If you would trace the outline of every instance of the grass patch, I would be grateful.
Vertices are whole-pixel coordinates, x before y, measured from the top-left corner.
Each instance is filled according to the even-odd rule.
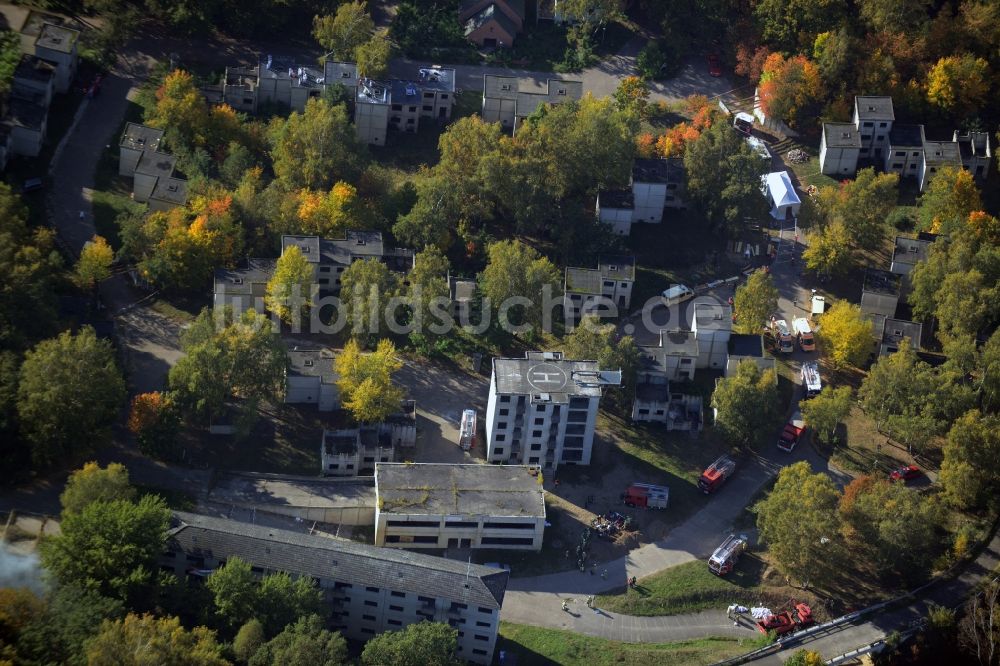
[[[149,304],[150,309],[168,318],[183,324],[193,322],[200,312],[202,308],[208,305],[203,299],[192,299],[176,298],[172,301],[168,301],[162,298],[157,298]]]
[[[112,192],[95,190],[92,194],[91,201],[92,205],[94,226],[97,234],[105,238],[114,250],[118,250],[121,246],[120,230],[117,220],[120,215],[143,208],[141,204],[136,203],[127,195]]]
[[[705,561],[699,560],[672,567],[639,581],[635,589],[623,591],[619,594],[598,596],[596,602],[598,607],[609,612],[641,616],[673,615],[720,607],[735,602],[746,605],[756,601],[761,593],[760,587],[765,563],[753,555],[744,554],[734,571],[724,578],[712,574],[708,569]]]
[[[787,166],[793,171],[803,190],[809,185],[814,185],[818,187],[833,186],[837,185],[838,181],[831,177],[822,173],[819,162],[817,149],[811,146],[796,143],[787,148],[792,149],[797,148],[810,154],[809,161],[802,163],[794,163],[786,160]]]
[[[766,637],[742,639],[714,637],[668,643],[626,643],[587,636],[567,631],[501,622],[498,649],[516,657],[519,664],[575,664],[586,663],[592,666],[618,665],[683,666],[711,663],[753,650],[766,644]]]

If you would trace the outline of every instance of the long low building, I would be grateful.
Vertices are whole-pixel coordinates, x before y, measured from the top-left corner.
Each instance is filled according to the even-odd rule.
[[[544,492],[541,485],[540,470],[536,467],[509,465],[380,463],[375,465],[376,496],[377,500],[375,544],[402,548],[477,548],[541,550],[545,523]]]
[[[176,512],[161,560],[161,568],[178,574],[202,576],[234,556],[249,562],[258,575],[276,572],[315,579],[329,605],[331,627],[350,639],[366,641],[382,632],[396,630],[424,620],[449,624],[458,630],[458,657],[474,663],[491,664],[496,641],[500,612],[509,576],[505,570],[394,549],[380,548],[343,539],[307,534],[187,513]]]

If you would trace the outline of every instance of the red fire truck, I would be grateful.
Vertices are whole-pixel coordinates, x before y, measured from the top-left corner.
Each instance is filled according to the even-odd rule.
[[[720,457],[709,466],[702,474],[698,482],[698,486],[704,494],[709,494],[717,490],[736,469],[736,462],[726,455]]]
[[[669,500],[669,488],[666,486],[661,486],[644,483],[633,483],[628,487],[626,491],[621,497],[626,506],[642,508],[667,508]]]

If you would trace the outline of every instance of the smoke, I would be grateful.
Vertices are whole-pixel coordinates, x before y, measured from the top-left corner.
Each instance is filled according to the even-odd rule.
[[[20,554],[9,551],[6,546],[0,543],[0,588],[13,587],[11,588],[26,587],[39,594],[44,593],[45,587],[42,578],[42,572],[37,554],[33,553]]]

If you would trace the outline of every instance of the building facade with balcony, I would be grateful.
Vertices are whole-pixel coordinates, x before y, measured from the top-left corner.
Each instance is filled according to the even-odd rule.
[[[255,575],[284,572],[294,577],[307,577],[316,581],[328,610],[327,623],[347,638],[364,642],[383,632],[400,630],[408,625],[423,621],[446,623],[458,630],[458,657],[476,664],[491,664],[496,641],[500,612],[509,576],[508,571],[428,555],[367,545],[347,540],[289,531],[176,511],[160,562],[161,569],[183,576],[202,578],[234,556],[249,562]]]
[[[375,466],[376,495],[377,499],[375,543],[379,546],[402,548],[475,548],[528,550],[539,551],[542,547],[545,523],[545,504],[539,468],[534,466],[416,463],[380,463]]]

